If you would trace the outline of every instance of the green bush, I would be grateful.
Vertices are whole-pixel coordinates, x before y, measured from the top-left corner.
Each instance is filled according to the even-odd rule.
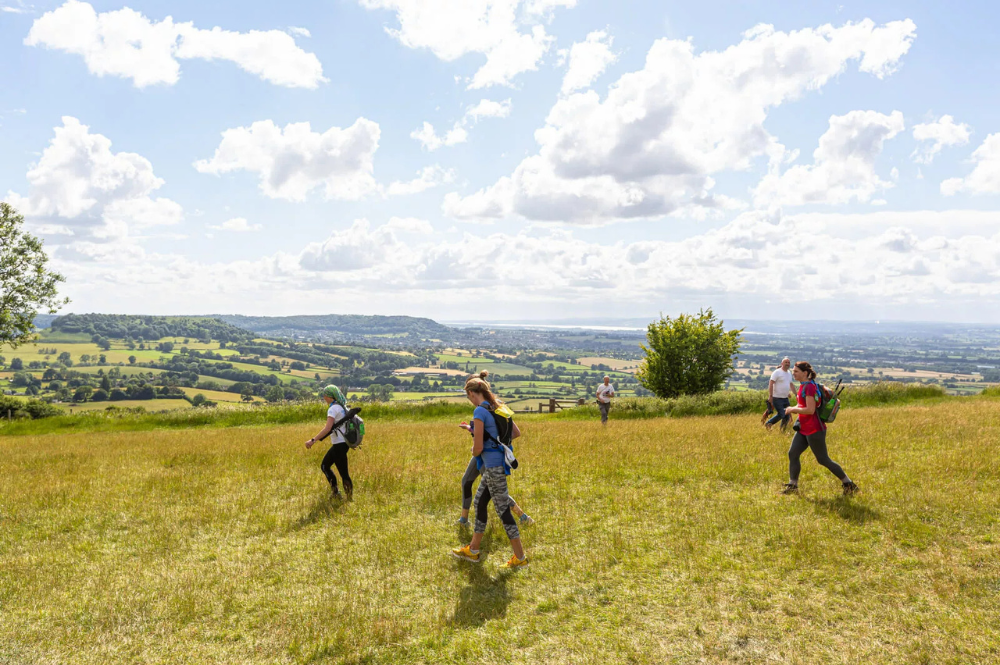
[[[63,415],[64,411],[56,406],[40,400],[22,400],[7,396],[0,396],[0,418],[5,419],[9,416],[13,419],[39,419]]]
[[[1000,386],[991,386],[984,389],[981,394],[984,396],[993,397],[1000,397]]]

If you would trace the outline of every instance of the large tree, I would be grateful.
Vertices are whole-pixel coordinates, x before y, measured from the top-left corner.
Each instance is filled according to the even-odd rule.
[[[647,354],[636,376],[643,386],[661,398],[669,398],[685,395],[707,394],[721,389],[726,379],[733,371],[733,357],[740,351],[742,329],[724,331],[723,322],[716,320],[712,310],[701,310],[697,315],[681,315],[675,318],[665,317],[649,324],[647,334],[648,346],[642,345]]]
[[[58,298],[57,285],[64,280],[63,276],[47,269],[48,257],[44,251],[42,242],[22,229],[24,218],[8,203],[0,203],[0,343],[16,347],[32,339],[34,332],[34,320],[39,310],[46,310],[51,314],[70,301]]]

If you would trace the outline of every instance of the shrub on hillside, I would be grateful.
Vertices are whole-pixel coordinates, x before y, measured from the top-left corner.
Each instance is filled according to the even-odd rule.
[[[742,329],[724,331],[723,322],[717,320],[710,308],[694,315],[682,314],[675,318],[665,317],[649,324],[647,332],[647,345],[641,345],[647,355],[636,375],[642,385],[661,398],[673,398],[685,395],[706,395],[719,391],[733,371],[733,358],[740,350]]]
[[[63,415],[64,411],[56,406],[40,400],[21,400],[6,396],[0,396],[0,417],[6,419],[9,413],[10,419],[37,419],[55,416]]]

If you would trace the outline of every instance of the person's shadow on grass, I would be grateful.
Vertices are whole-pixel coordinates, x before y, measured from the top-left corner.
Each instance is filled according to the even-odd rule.
[[[494,579],[484,568],[485,562],[478,563],[455,561],[456,565],[463,568],[468,577],[469,584],[460,591],[451,624],[459,627],[470,628],[478,627],[490,620],[505,616],[507,608],[512,599],[507,584],[511,571],[502,569]],[[486,535],[480,549],[485,554],[489,549],[490,534]]]
[[[836,498],[814,498],[810,499],[818,511],[821,510],[830,512],[853,524],[862,525],[868,522],[880,519],[881,515],[876,511],[866,506],[859,504],[844,496],[840,496]]]
[[[313,504],[309,511],[289,526],[288,532],[297,531],[319,522],[327,518],[332,517],[343,510],[346,504],[345,500],[325,494],[315,499]]]

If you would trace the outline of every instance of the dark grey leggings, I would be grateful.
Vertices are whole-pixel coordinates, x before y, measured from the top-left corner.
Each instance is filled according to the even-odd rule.
[[[477,465],[475,456],[470,461],[461,482],[462,486],[462,506],[463,510],[469,510],[472,504],[473,496],[472,488],[476,478],[480,475]]]
[[[801,469],[800,456],[807,448],[811,449],[818,463],[825,467],[839,479],[843,481],[846,475],[842,468],[828,456],[826,442],[826,431],[820,431],[813,434],[807,435],[796,433],[792,440],[791,446],[788,452],[789,462],[789,475],[791,483],[797,483]]]

